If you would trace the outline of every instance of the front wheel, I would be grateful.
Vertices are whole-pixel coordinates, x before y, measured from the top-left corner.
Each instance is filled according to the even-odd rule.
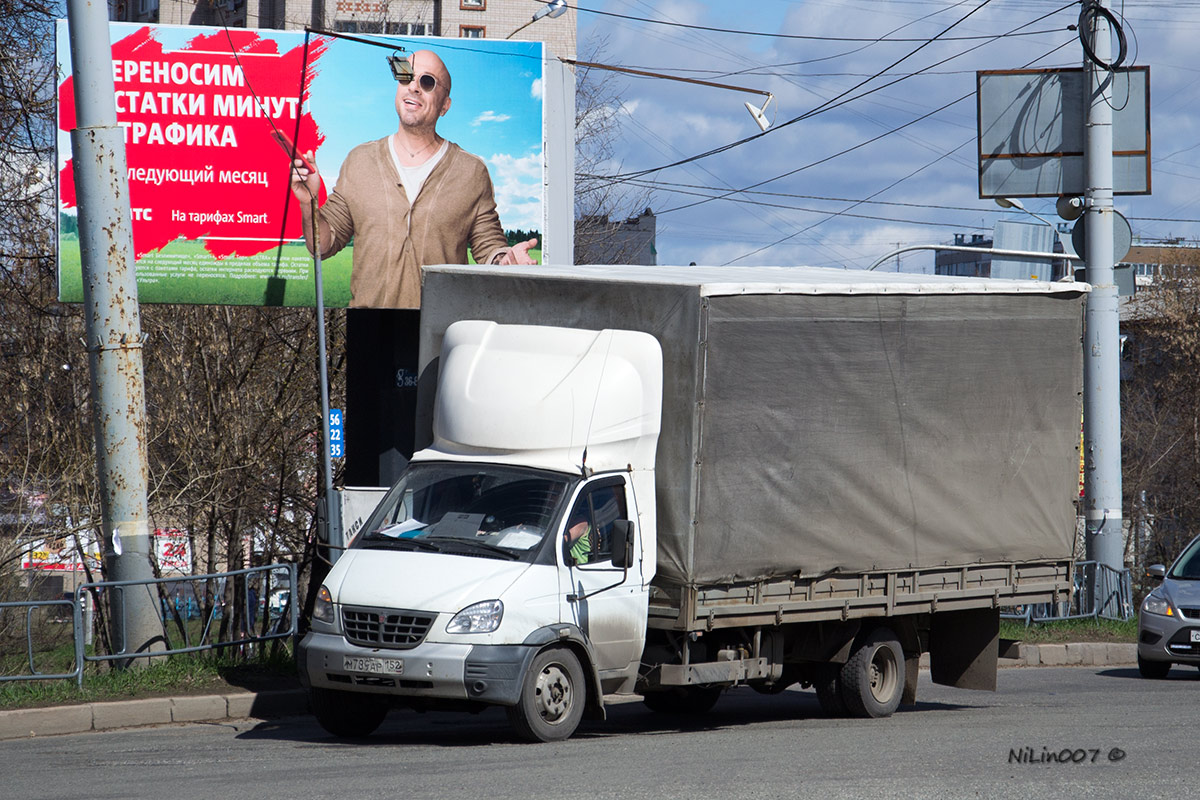
[[[886,628],[876,628],[864,634],[856,644],[854,651],[841,670],[842,695],[851,716],[875,718],[890,716],[899,707],[905,683],[905,661],[903,651],[894,633]]]
[[[1142,677],[1152,679],[1161,679],[1166,677],[1171,667],[1171,663],[1163,661],[1153,661],[1145,660],[1139,655],[1137,661],[1139,673]]]
[[[388,706],[385,699],[375,695],[342,691],[313,687],[310,691],[310,703],[320,726],[333,735],[346,738],[365,738],[376,730],[387,714]]]
[[[507,709],[510,724],[521,737],[530,741],[547,742],[565,740],[573,734],[582,718],[586,697],[586,686],[582,668],[576,655],[569,648],[557,647],[541,651],[533,660],[525,677],[518,704]]]

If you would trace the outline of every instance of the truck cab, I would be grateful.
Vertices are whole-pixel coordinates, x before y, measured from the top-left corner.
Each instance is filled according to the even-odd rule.
[[[443,343],[432,446],[418,453],[336,563],[319,591],[311,629],[299,647],[298,658],[319,722],[334,735],[363,736],[377,728],[390,706],[477,709],[489,704],[506,707],[515,729],[527,739],[546,741],[569,737],[585,713],[602,717],[604,693],[633,691],[645,640],[649,584],[655,569],[653,465],[661,411],[661,350],[652,335],[625,331],[588,331],[464,321],[449,327]]]

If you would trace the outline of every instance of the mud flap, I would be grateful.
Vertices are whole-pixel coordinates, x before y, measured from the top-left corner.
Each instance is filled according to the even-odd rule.
[[[999,613],[997,609],[974,609],[968,610],[933,613],[931,621],[930,638],[930,662],[932,682],[958,688],[995,691],[996,687],[999,634]]]

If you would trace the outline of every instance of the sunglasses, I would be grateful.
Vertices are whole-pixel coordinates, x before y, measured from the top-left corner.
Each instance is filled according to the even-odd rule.
[[[428,73],[424,73],[415,77],[419,87],[424,93],[432,93],[438,85],[437,78],[433,75]],[[414,80],[414,76],[410,74],[397,79],[403,85],[408,85]]]
[[[414,75],[411,63],[408,59],[398,55],[392,55],[387,57],[391,70],[396,81],[403,85],[407,85],[416,79],[421,90],[427,93],[433,92],[438,84],[437,78],[432,74],[424,73],[419,76]]]

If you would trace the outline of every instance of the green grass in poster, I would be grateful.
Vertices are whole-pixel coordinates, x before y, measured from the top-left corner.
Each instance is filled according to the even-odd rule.
[[[216,260],[204,250],[203,241],[181,241],[170,244],[158,251],[144,255],[136,264],[139,301],[145,303],[310,306],[316,305],[312,258],[301,244],[287,244],[254,256]],[[347,248],[323,262],[324,302],[327,307],[346,307],[350,298],[351,248]],[[59,297],[63,302],[82,302],[83,298],[79,245],[75,237],[63,237],[60,242]]]

